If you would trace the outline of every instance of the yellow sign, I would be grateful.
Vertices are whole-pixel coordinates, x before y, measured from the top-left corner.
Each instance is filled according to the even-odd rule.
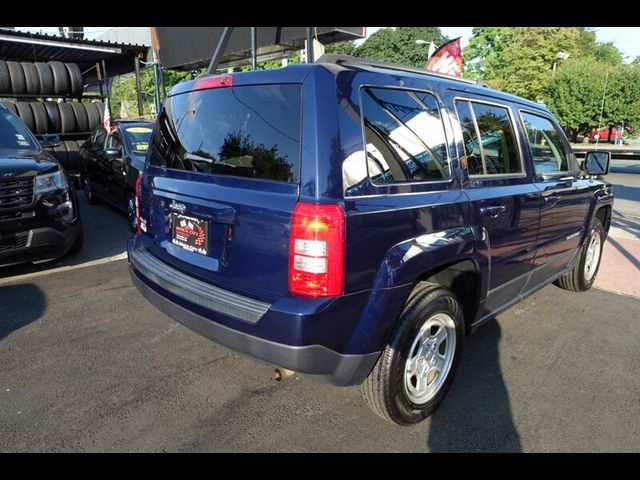
[[[152,131],[153,130],[147,127],[131,127],[126,129],[127,132],[136,133],[151,133]]]

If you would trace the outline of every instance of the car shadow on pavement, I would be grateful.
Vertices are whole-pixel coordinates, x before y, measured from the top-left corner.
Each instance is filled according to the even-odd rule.
[[[33,284],[23,284],[19,285],[0,286],[0,341],[15,331],[39,319],[46,309],[47,302],[44,294],[40,288]]]
[[[497,321],[494,318],[467,339],[458,374],[450,390],[431,418],[428,442],[430,452],[522,452],[520,437],[513,421],[508,394],[501,371],[498,346],[502,332]]]

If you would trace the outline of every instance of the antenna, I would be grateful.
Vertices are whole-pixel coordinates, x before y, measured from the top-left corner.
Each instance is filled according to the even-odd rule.
[[[606,93],[606,89],[608,78],[609,71],[607,69],[606,73],[604,87],[600,113],[598,129],[597,128],[596,142],[595,151],[599,150],[598,149],[599,140],[600,136],[600,130],[602,126],[602,120],[604,104]]]

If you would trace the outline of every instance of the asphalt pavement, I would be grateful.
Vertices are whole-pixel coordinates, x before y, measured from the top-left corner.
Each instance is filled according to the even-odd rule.
[[[300,374],[281,382],[272,381],[273,367],[238,355],[180,326],[145,301],[132,286],[122,254],[127,236],[125,217],[105,205],[83,206],[86,234],[94,231],[88,243],[103,253],[84,253],[85,257],[64,259],[55,265],[15,268],[0,275],[0,451],[68,451],[361,452],[522,451],[639,452],[640,444],[640,299],[594,288],[586,293],[570,293],[551,285],[491,321],[467,340],[459,374],[441,406],[431,418],[414,427],[398,427],[376,417],[365,405],[357,388],[342,388],[318,384]],[[620,201],[616,199],[617,218],[638,214],[640,178],[627,163],[608,176]],[[613,241],[636,241],[634,226],[621,225],[611,232]],[[638,275],[627,278],[627,284],[638,280]]]

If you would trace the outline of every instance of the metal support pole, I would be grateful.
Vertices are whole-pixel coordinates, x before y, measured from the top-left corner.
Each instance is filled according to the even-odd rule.
[[[139,116],[143,116],[144,112],[143,108],[141,80],[140,73],[140,65],[139,58],[136,56],[134,59],[135,74],[136,80],[136,90],[137,96],[138,112]]]
[[[105,84],[106,94],[109,106],[111,106],[110,97],[110,90],[108,82],[108,73],[107,73],[105,60],[102,60],[102,70],[103,80]]]
[[[257,28],[255,27],[251,27],[251,54],[252,66],[252,70],[256,70],[257,66]]]
[[[153,60],[154,82],[154,99],[156,114],[160,113],[161,106],[160,93],[160,80],[159,63],[158,58],[155,51],[153,51]]]
[[[312,31],[313,27],[307,27],[307,48],[306,63],[313,63],[315,59],[314,60],[313,38]]]
[[[223,55],[230,38],[235,27],[225,27],[225,28],[219,41],[214,52],[207,70],[207,73],[212,74],[216,72],[216,69]]]
[[[97,61],[95,65],[97,73],[97,78],[99,82],[100,94],[102,96],[104,96],[103,81],[103,79],[100,67],[100,63],[98,62]]]

